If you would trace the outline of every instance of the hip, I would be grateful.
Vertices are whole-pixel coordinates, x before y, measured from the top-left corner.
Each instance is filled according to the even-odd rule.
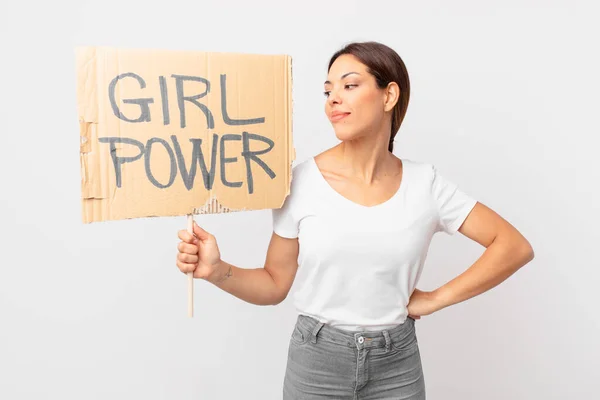
[[[346,331],[321,322],[309,316],[299,315],[291,335],[284,384],[284,399],[317,399],[334,397],[340,399],[379,399],[391,396],[400,396],[407,399],[425,399],[425,386],[414,319],[408,317],[405,322],[392,328],[379,331]]]

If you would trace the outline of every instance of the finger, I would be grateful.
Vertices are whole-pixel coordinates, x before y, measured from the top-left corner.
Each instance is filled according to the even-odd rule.
[[[194,233],[199,240],[206,240],[210,238],[210,233],[209,233],[199,226],[194,221],[194,225],[193,227]]]
[[[185,273],[192,272],[195,270],[196,266],[195,264],[191,264],[182,262],[178,260],[176,263],[177,266],[181,272]]]
[[[192,254],[198,254],[198,247],[195,245],[189,244],[185,242],[179,242],[178,246],[177,247],[179,252],[183,253]]]
[[[180,230],[179,232],[178,230],[178,235],[179,239],[187,243],[194,243],[194,237],[186,230]]]
[[[177,260],[178,260],[184,263],[193,264],[197,264],[198,262],[198,257],[199,256],[190,254],[182,253],[178,253]]]

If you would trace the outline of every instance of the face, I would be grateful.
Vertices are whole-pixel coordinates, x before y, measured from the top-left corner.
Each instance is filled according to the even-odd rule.
[[[324,85],[326,99],[325,112],[333,126],[336,136],[341,140],[353,140],[381,131],[386,125],[386,112],[389,113],[393,107],[393,92],[391,98],[389,87],[385,89],[378,88],[375,77],[367,71],[367,66],[361,63],[358,59],[351,55],[342,55],[336,59],[329,70],[327,80]]]

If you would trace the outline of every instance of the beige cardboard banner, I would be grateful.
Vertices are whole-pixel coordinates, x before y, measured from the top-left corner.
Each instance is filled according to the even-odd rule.
[[[291,166],[295,156],[292,140],[291,57],[284,55],[260,55],[175,51],[127,50],[99,47],[83,47],[77,49],[78,108],[81,132],[82,221],[87,222],[154,216],[167,216],[275,208],[280,207],[289,192],[291,177]]]

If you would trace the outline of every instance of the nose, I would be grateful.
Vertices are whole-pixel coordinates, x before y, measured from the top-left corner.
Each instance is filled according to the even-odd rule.
[[[327,100],[330,105],[341,104],[341,98],[339,94],[339,91],[332,89],[329,93]]]

